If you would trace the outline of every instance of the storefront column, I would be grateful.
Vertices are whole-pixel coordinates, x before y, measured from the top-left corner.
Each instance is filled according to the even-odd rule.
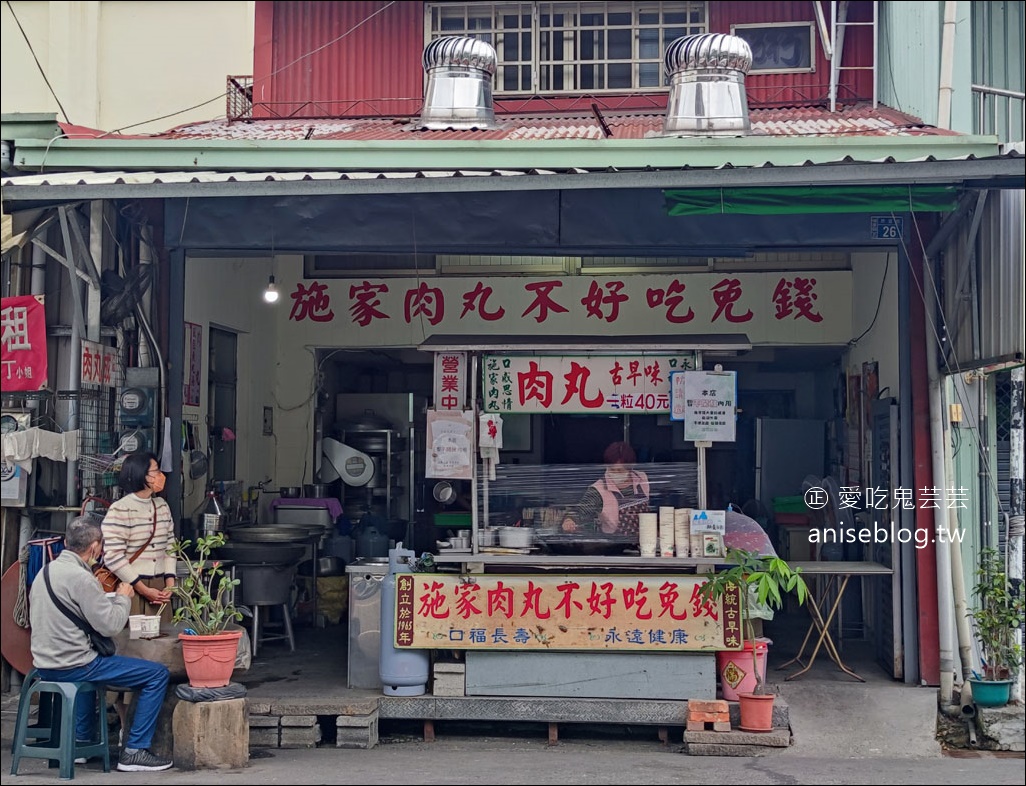
[[[170,250],[169,258],[168,341],[168,370],[167,415],[170,419],[171,469],[167,483],[167,498],[179,536],[182,532],[182,515],[183,491],[181,438],[183,398],[185,338],[184,333],[185,299],[185,249]]]

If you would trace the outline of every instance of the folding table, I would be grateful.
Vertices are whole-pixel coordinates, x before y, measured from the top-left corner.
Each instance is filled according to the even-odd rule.
[[[791,568],[800,568],[809,588],[808,605],[811,621],[801,646],[796,656],[777,668],[782,669],[797,661],[803,668],[785,678],[787,682],[811,670],[821,648],[825,650],[840,670],[862,682],[866,681],[844,663],[830,632],[830,627],[839,608],[850,579],[854,576],[870,576],[891,575],[894,570],[880,563],[861,561],[816,561],[790,563]],[[802,659],[809,642],[818,630],[818,637],[807,664]],[[819,586],[818,577],[826,577],[826,584]],[[831,602],[831,593],[836,586],[836,594]],[[830,608],[824,615],[828,603]]]

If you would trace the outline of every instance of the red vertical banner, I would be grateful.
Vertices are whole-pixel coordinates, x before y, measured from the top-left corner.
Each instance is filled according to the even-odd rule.
[[[0,340],[2,344],[2,371],[0,377],[4,391],[38,391],[47,386],[48,370],[44,300],[43,294],[2,298],[0,318]]]
[[[395,574],[396,589],[395,647],[409,647],[413,644],[414,622],[414,587],[413,574]]]

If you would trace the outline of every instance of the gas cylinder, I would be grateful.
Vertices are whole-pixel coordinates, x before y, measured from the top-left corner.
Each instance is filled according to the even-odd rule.
[[[389,565],[388,571],[382,583],[379,672],[385,696],[417,696],[425,694],[429,673],[430,651],[425,649],[400,648],[395,646],[395,616],[397,579],[400,575],[412,573],[416,555],[414,551],[402,548],[401,542],[388,551]]]

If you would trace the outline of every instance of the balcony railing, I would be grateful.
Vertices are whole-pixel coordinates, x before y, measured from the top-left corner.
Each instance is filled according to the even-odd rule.
[[[974,103],[974,132],[980,134],[993,134],[998,136],[1001,142],[1008,143],[1024,140],[1023,117],[1026,101],[1026,93],[980,85],[972,84]]]

